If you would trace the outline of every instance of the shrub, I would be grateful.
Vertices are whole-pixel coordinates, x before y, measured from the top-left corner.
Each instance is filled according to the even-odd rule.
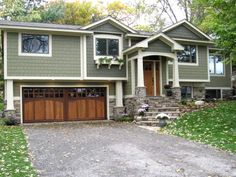
[[[118,119],[117,120],[117,121],[122,122],[131,122],[135,119],[129,116],[124,116]]]
[[[1,118],[0,125],[4,125],[11,126],[19,124],[18,123],[16,119],[14,118]]]

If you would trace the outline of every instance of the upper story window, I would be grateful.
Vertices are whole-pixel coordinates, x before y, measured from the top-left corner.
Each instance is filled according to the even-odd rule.
[[[209,70],[211,75],[224,75],[224,66],[223,59],[222,55],[214,53],[210,53],[209,56]]]
[[[112,35],[104,35],[100,34],[102,35],[95,35],[95,58],[103,57],[106,56],[115,57],[119,57],[121,56],[122,44],[121,38],[120,36]]]
[[[184,50],[177,53],[178,61],[178,62],[185,63],[197,63],[197,47],[193,45],[182,45],[184,46]]]
[[[51,56],[51,36],[49,35],[33,34],[29,34],[22,33],[19,37],[19,55],[28,56]]]

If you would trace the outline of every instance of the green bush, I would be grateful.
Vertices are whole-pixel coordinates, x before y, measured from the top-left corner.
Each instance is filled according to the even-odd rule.
[[[134,119],[132,117],[128,116],[124,116],[118,119],[117,120],[117,121],[122,122],[132,122]]]
[[[19,124],[18,123],[16,119],[14,118],[0,118],[0,125],[4,125],[11,126]]]

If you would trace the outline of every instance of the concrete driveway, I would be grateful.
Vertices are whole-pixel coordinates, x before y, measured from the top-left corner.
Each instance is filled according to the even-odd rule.
[[[39,171],[39,176],[58,177],[149,177],[232,177],[236,177],[236,155],[229,154],[204,145],[187,141],[181,138],[158,134],[154,132],[140,128],[132,124],[121,123],[87,124],[74,123],[65,125],[61,124],[57,125],[39,125],[25,126],[25,131],[28,137],[29,146],[30,152],[32,156],[33,164]]]

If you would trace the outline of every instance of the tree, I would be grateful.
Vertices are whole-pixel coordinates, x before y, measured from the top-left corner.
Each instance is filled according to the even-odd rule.
[[[64,18],[65,4],[63,0],[59,0],[57,1],[53,1],[45,5],[45,6],[41,11],[41,22],[54,23],[60,23],[62,18],[63,20]]]
[[[236,12],[235,14],[236,5],[235,0],[199,0],[199,4],[200,4],[205,7],[206,14],[205,17],[202,22],[199,26],[202,27],[212,35],[216,41],[217,46],[222,49],[222,53],[226,56],[227,61],[236,61]]]

